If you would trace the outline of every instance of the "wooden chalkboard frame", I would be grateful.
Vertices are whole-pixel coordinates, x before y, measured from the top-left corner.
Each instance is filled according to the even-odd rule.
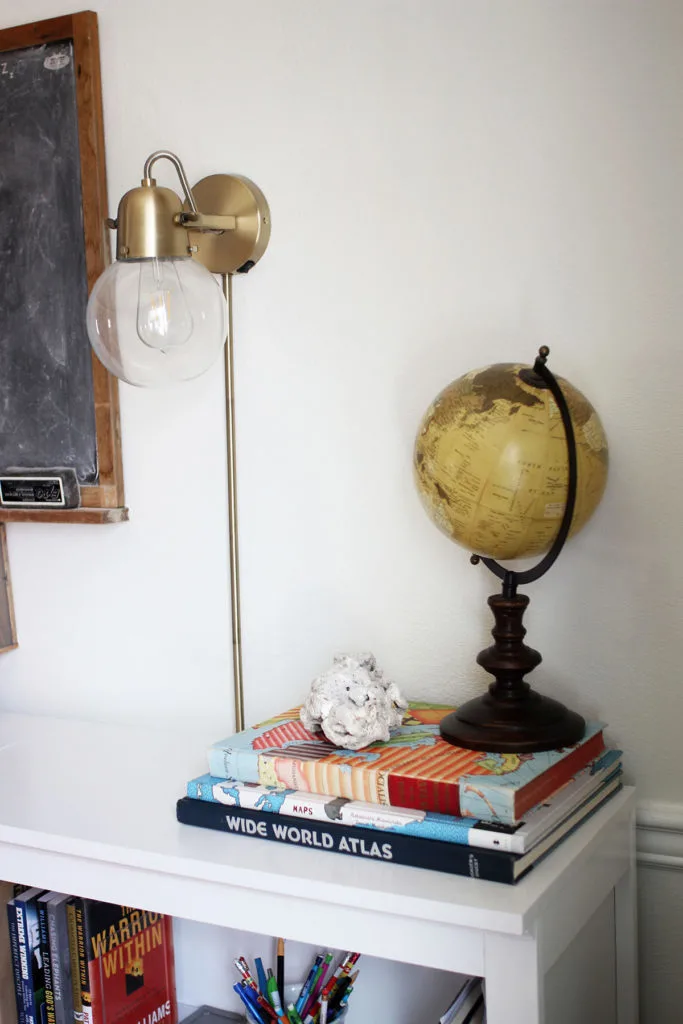
[[[17,641],[12,591],[6,540],[5,526],[0,523],[0,654],[18,647]]]
[[[0,30],[0,59],[3,52],[63,41],[72,41],[76,74],[76,94],[80,158],[85,257],[89,293],[109,262],[109,247],[105,222],[108,212],[97,14],[86,11]],[[93,383],[98,464],[98,484],[81,486],[81,508],[68,510],[14,509],[0,508],[0,522],[19,521],[102,523],[121,522],[129,517],[125,505],[119,415],[118,383],[92,352]]]

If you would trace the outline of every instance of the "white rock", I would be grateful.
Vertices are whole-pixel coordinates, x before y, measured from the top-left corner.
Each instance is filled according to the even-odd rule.
[[[379,740],[386,741],[390,736],[390,729],[400,726],[407,703],[395,683],[385,678],[371,652],[357,655],[343,654],[336,656],[332,667],[313,681],[310,692],[301,709],[300,716],[305,727],[312,732],[322,730],[330,742],[345,749],[359,749]]]

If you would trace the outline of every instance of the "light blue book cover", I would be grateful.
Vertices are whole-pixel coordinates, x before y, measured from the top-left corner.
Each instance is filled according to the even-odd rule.
[[[208,753],[209,774],[218,778],[239,780],[281,790],[292,790],[362,801],[395,808],[412,808],[451,816],[468,817],[516,825],[532,807],[546,799],[604,751],[603,726],[598,722],[588,722],[583,739],[573,746],[545,752],[522,754],[502,754],[473,751],[452,746],[439,735],[439,722],[453,707],[411,701],[400,726],[392,731],[390,739],[355,751],[335,747],[321,732],[309,732],[300,720],[298,707],[212,745]]]
[[[240,808],[290,816],[312,821],[331,822],[352,827],[359,827],[482,848],[522,854],[620,771],[621,751],[609,751],[578,774],[552,798],[533,811],[518,825],[501,825],[491,822],[364,802],[294,790],[279,790],[252,783],[227,780],[206,774],[187,782],[186,794],[189,798]]]

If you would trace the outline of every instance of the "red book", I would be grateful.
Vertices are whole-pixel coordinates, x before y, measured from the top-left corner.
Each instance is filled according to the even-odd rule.
[[[321,732],[309,733],[299,718],[298,707],[213,745],[209,751],[209,772],[213,777],[266,786],[274,791],[293,790],[399,807],[515,824],[533,807],[548,798],[604,750],[603,725],[598,722],[587,722],[584,738],[572,747],[532,754],[504,754],[466,750],[447,743],[439,734],[439,721],[454,709],[450,706],[411,702],[400,725],[386,742],[376,742],[358,751],[342,750],[331,744]],[[235,788],[234,802],[239,804],[239,791]]]
[[[84,957],[87,965],[87,988],[82,993],[85,1024],[176,1024],[178,1019],[175,986],[172,917],[130,907],[84,899],[77,901],[82,908]]]

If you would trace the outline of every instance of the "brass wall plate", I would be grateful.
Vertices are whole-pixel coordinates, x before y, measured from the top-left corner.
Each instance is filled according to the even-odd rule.
[[[193,186],[192,190],[199,212],[208,215],[232,215],[236,217],[236,228],[219,233],[193,231],[188,224],[190,245],[199,248],[192,256],[203,264],[211,273],[228,274],[246,272],[261,258],[267,246],[270,235],[270,213],[267,201],[259,188],[247,178],[236,175],[217,174],[205,177]]]

